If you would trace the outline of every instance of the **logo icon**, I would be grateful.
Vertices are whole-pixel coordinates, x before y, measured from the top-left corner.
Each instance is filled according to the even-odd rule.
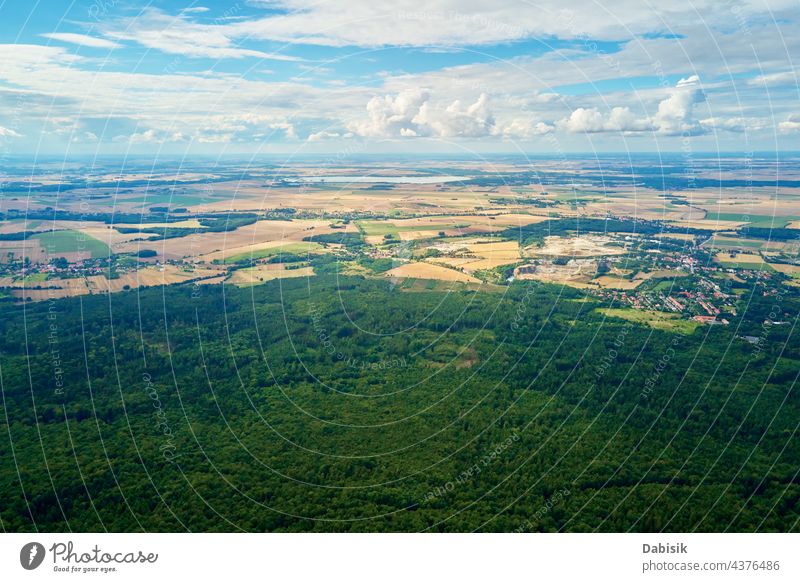
[[[23,568],[27,570],[33,570],[40,566],[45,557],[45,549],[43,545],[37,542],[29,542],[23,546],[20,552],[20,562]]]

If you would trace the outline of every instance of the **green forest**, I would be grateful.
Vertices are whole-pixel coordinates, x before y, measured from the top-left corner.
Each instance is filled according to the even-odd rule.
[[[405,290],[386,281],[332,273],[312,278],[286,279],[246,288],[221,285],[168,287],[0,307],[0,377],[4,422],[0,458],[0,524],[4,531],[219,531],[344,532],[411,531],[454,532],[799,531],[800,450],[798,446],[800,346],[794,324],[763,326],[776,300],[753,292],[743,313],[727,326],[661,329],[604,315],[604,304],[571,289],[525,281],[494,289]],[[786,294],[779,307],[787,314],[798,314],[798,298]],[[756,345],[741,336],[762,338]]]

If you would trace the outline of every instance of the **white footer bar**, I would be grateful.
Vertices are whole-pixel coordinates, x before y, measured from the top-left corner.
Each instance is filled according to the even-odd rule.
[[[800,536],[788,534],[286,534],[0,534],[0,580],[109,580],[216,579],[225,582],[251,579],[347,582],[454,580],[458,581],[513,580],[585,580],[589,581],[666,580],[726,581],[731,580],[800,580]]]

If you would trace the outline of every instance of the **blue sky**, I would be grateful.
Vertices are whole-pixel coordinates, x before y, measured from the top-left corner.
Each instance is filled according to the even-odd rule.
[[[690,4],[618,0],[608,5],[569,0],[479,2],[475,0],[352,0],[346,3],[311,0],[202,2],[108,0],[0,2],[0,143],[4,152],[61,154],[144,153],[333,152],[352,147],[364,152],[494,152],[736,150],[795,149],[800,129],[800,96],[795,60],[800,54],[796,32],[800,11],[796,2],[781,0],[698,0]]]

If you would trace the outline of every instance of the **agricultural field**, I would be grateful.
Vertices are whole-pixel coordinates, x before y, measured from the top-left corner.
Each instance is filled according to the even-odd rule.
[[[714,235],[702,244],[703,248],[722,250],[738,250],[742,251],[751,250],[755,250],[764,248],[768,241],[756,239],[752,239],[729,237],[722,235]]]
[[[499,242],[488,239],[460,239],[444,240],[424,247],[424,251],[435,251],[439,255],[424,259],[429,263],[446,265],[469,273],[473,273],[480,270],[489,270],[520,261],[522,257],[518,243],[514,241],[505,241]]]
[[[678,314],[643,310],[608,308],[597,308],[597,312],[609,318],[618,318],[639,324],[646,325],[654,329],[685,334],[692,333],[700,325],[698,322],[682,319]]]
[[[185,236],[160,240],[132,242],[118,246],[119,252],[136,252],[144,249],[153,250],[166,259],[186,259],[206,261],[223,260],[229,257],[252,252],[256,253],[263,249],[275,247],[291,243],[304,243],[303,239],[311,236],[335,233],[357,233],[355,226],[351,224],[341,228],[333,228],[333,220],[311,220],[263,220],[226,232],[194,232]]]
[[[109,246],[103,242],[83,232],[76,230],[59,230],[55,231],[46,231],[34,235],[30,238],[36,241],[43,252],[50,256],[57,256],[74,257],[86,255],[90,258],[97,258],[108,256],[111,252]]]
[[[383,276],[395,279],[425,279],[471,283],[481,283],[479,279],[455,269],[425,262],[413,262],[407,264],[401,265],[385,272]]]
[[[0,286],[11,289],[14,297],[24,300],[39,301],[59,298],[111,293],[147,287],[179,284],[219,277],[221,273],[218,269],[204,268],[188,268],[171,265],[151,266],[110,279],[104,275],[96,275],[66,279],[50,278],[43,281],[31,281],[0,279]]]
[[[785,228],[792,220],[800,220],[798,216],[774,214],[724,213],[716,212],[718,213],[711,212],[706,215],[706,220],[712,221],[735,222],[744,222],[751,226],[761,228],[774,228],[772,229]]]
[[[275,241],[267,243],[262,243],[259,245],[252,245],[244,251],[240,249],[234,249],[230,251],[231,255],[227,252],[217,255],[210,255],[206,258],[216,257],[211,260],[219,260],[227,264],[245,261],[249,261],[272,257],[279,257],[283,255],[307,255],[313,253],[324,252],[324,248],[320,244],[312,242],[290,242]]]
[[[277,263],[273,264],[260,265],[248,268],[234,270],[230,277],[229,282],[238,286],[246,286],[257,285],[271,280],[314,276],[313,268],[308,266],[302,266],[298,268],[287,268],[286,264]]]
[[[772,270],[772,268],[764,259],[760,254],[750,253],[731,253],[724,251],[715,255],[715,260],[725,267],[758,270]]]
[[[793,264],[771,263],[768,265],[773,269],[790,277],[794,279],[800,278],[800,265]]]

